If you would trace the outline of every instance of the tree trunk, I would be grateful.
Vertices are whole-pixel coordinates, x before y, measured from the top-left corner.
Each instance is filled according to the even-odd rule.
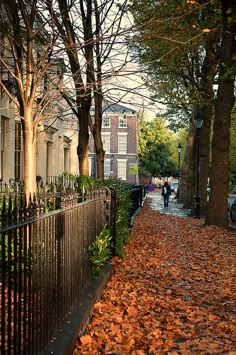
[[[200,132],[200,168],[199,187],[199,191],[201,200],[200,207],[200,214],[205,216],[208,202],[207,199],[207,187],[209,175],[210,148],[211,130],[212,109],[212,105],[208,106],[210,107],[205,106],[202,110],[203,118],[203,125]]]
[[[201,200],[200,209],[200,213],[204,215],[206,214],[208,201],[207,200],[207,187],[209,175],[210,149],[212,119],[213,113],[213,109],[214,95],[213,88],[215,77],[218,61],[218,54],[215,48],[219,42],[220,38],[219,30],[217,29],[213,33],[209,35],[205,46],[206,52],[202,68],[201,91],[203,94],[203,102],[200,107],[203,118],[203,125],[201,129],[200,144],[200,172],[199,189]]]
[[[96,170],[97,168],[96,174],[97,178],[101,180],[102,182],[104,179],[104,157],[105,153],[103,149],[103,146],[101,134],[102,110],[99,110],[99,105],[95,106],[95,123],[90,122],[90,129],[93,136],[96,153]],[[97,116],[101,116],[100,118]]]
[[[29,194],[36,193],[36,140],[34,134],[34,129],[33,116],[32,109],[28,108],[24,108],[24,125],[23,129],[24,141],[24,176],[25,190],[27,202],[29,198]]]
[[[79,123],[79,132],[77,152],[79,163],[79,174],[89,176],[88,158],[89,146],[89,139],[88,126],[91,104],[91,96],[93,84],[91,80],[91,64],[89,54],[92,47],[93,49],[93,43],[91,35],[91,31],[87,30],[91,28],[92,5],[91,0],[86,3],[82,1],[79,2],[80,9],[82,16],[82,21],[83,25],[82,36],[84,36],[84,41],[85,45],[83,50],[84,54],[79,50],[80,45],[80,41],[77,36],[76,29],[77,28],[72,19],[73,17],[69,11],[72,11],[66,0],[58,0],[58,5],[62,21],[62,25],[59,20],[56,23],[62,39],[64,43],[74,81],[76,93],[76,99],[78,111],[74,112],[77,116]],[[72,103],[69,98],[67,101],[74,110],[74,102]],[[83,61],[83,54],[85,57],[85,64]],[[50,5],[48,9],[50,13],[51,11]],[[54,13],[55,19],[58,18]],[[86,11],[86,4],[87,6],[87,14]]]
[[[184,202],[184,207],[189,209],[192,208],[193,204],[193,173],[191,173],[193,170],[192,163],[193,165],[193,156],[194,156],[193,152],[194,142],[195,132],[195,128],[193,123],[191,119],[189,125],[189,129],[184,159],[182,167],[180,183],[180,201]]]
[[[103,147],[101,132],[102,122],[102,114],[103,110],[102,106],[103,100],[101,84],[101,78],[99,73],[98,75],[97,90],[95,94],[95,121],[94,128],[92,131],[93,133],[96,150],[97,162],[97,176],[102,182],[104,179],[104,157],[105,153]],[[99,66],[100,70],[100,74],[101,72],[101,66]]]
[[[97,165],[97,176],[102,182],[104,179],[104,152],[101,139],[99,135],[98,139],[96,134],[96,139],[100,142],[95,142],[96,147]]]
[[[88,124],[88,120],[90,112],[89,113],[90,107],[90,105],[87,106],[83,104],[79,109],[78,120],[79,118],[79,137],[78,142],[77,151],[79,162],[79,169],[80,175],[84,175],[88,176],[89,174],[88,158],[89,148],[89,141]]]
[[[89,175],[88,156],[88,135],[87,135],[83,132],[80,129],[79,134],[79,142],[78,144],[77,151],[79,162],[79,171],[80,175],[84,175],[88,176]]]
[[[234,92],[235,68],[234,70],[236,51],[236,40],[235,36],[236,30],[236,0],[224,0],[222,3],[222,9],[223,29],[221,49],[219,69],[219,82],[217,95],[217,99],[215,105],[215,116],[213,132],[212,151],[212,163],[210,179],[211,185],[211,190],[207,215],[206,224],[211,224],[226,227],[228,226],[228,213],[227,209],[228,205],[227,199],[228,195],[229,175],[229,157],[230,135],[231,113],[235,101]]]
[[[203,125],[200,132],[200,170],[199,189],[201,200],[200,209],[200,213],[204,215],[206,214],[207,204],[207,188],[209,173],[210,147],[211,131],[211,126],[214,94],[213,91],[213,87],[217,64],[218,62],[217,53],[215,49],[216,45],[219,41],[219,31],[217,30],[209,35],[208,39],[205,46],[205,50],[206,52],[201,71],[200,95],[201,94],[198,110],[201,111],[203,121]],[[196,190],[196,147],[192,147],[188,157],[189,162],[185,166],[185,177],[186,184],[183,195],[185,207],[193,209],[194,205],[194,197]],[[195,128],[193,124],[190,129],[193,135],[194,134]],[[190,135],[188,139],[194,139],[194,137]]]
[[[102,182],[104,179],[104,153],[101,133],[102,121],[103,106],[102,83],[102,60],[101,62],[102,47],[100,42],[102,37],[101,30],[101,22],[100,11],[97,1],[94,1],[95,11],[94,9],[95,19],[95,38],[96,36],[94,47],[95,51],[96,71],[94,67],[94,60],[93,51],[90,47],[89,61],[91,66],[90,70],[91,72],[91,80],[94,84],[94,92],[95,110],[94,125],[91,121],[91,131],[93,135],[95,145],[96,153],[96,160],[97,176]],[[92,27],[90,28],[91,35],[92,37]],[[92,26],[92,21],[91,22],[90,26]],[[94,77],[96,72],[96,78]]]

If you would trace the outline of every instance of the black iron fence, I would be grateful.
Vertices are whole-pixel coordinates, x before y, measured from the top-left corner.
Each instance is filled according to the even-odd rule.
[[[0,291],[0,354],[39,354],[52,337],[55,329],[71,308],[80,295],[82,289],[90,277],[90,264],[88,258],[88,247],[91,242],[100,231],[105,223],[110,227],[111,212],[110,208],[111,202],[111,194],[109,189],[105,188],[86,192],[85,201],[78,204],[78,196],[75,192],[57,197],[62,209],[45,214],[45,198],[41,195],[34,195],[26,208],[23,194],[19,191],[12,191],[7,198],[2,195],[1,200],[0,253],[1,264],[0,277],[1,286]]]
[[[27,206],[23,190],[23,185],[16,183],[10,184],[0,184],[0,335],[0,354],[39,354],[52,338],[55,330],[79,297],[84,286],[90,278],[90,263],[88,259],[88,248],[91,243],[100,232],[104,223],[109,226],[112,237],[112,250],[115,254],[116,230],[116,190],[104,187],[97,189],[84,190],[79,193],[71,185],[58,191],[54,185],[38,186],[38,192],[30,197],[30,201]],[[132,187],[131,193],[132,207],[130,211],[130,218],[142,205],[146,192],[145,188],[141,185]]]
[[[135,213],[142,205],[146,195],[146,187],[143,185],[134,185],[131,190],[131,198],[132,206],[129,212],[129,223],[131,224],[132,217],[133,217]]]

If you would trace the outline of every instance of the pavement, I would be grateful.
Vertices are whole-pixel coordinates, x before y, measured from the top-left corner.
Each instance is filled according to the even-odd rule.
[[[192,210],[183,208],[183,204],[178,202],[174,194],[170,196],[169,205],[168,207],[164,207],[164,203],[163,198],[161,195],[161,191],[160,190],[156,190],[153,192],[148,192],[146,197],[151,199],[150,207],[154,210],[160,211],[160,212],[164,214],[175,215],[183,218],[190,217],[191,215],[191,211]]]

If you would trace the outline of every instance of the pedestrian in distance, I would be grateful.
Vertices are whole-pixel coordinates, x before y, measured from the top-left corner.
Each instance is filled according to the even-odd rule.
[[[171,189],[169,184],[167,183],[169,182],[165,182],[163,186],[161,195],[163,196],[164,202],[164,207],[168,207],[169,201],[169,197],[171,194]]]

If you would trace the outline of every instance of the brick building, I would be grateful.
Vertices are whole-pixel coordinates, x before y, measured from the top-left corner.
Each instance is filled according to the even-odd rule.
[[[102,134],[103,146],[105,152],[104,165],[104,170],[105,178],[112,176],[132,184],[138,184],[138,154],[137,117],[136,111],[118,104],[114,104],[106,107],[103,114]],[[90,175],[96,177],[96,156],[94,147],[93,138],[90,133],[90,152],[89,156],[90,170]]]

